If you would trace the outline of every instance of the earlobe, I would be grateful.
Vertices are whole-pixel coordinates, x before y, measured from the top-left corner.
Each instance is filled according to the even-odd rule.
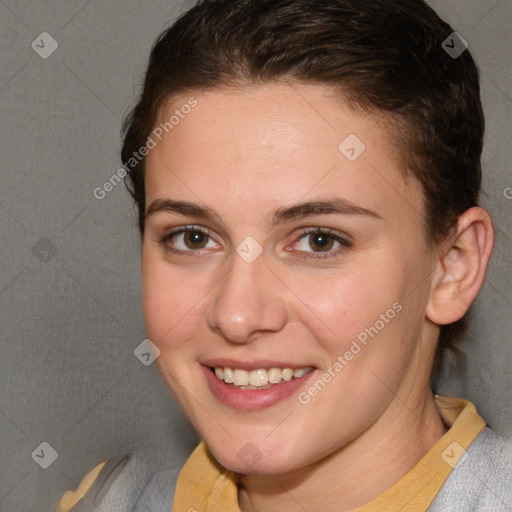
[[[445,325],[459,320],[466,312],[481,288],[483,282],[494,243],[494,229],[489,213],[479,207],[473,207],[465,211],[459,218],[455,232],[444,245],[438,263],[438,272],[432,288],[425,316],[431,321],[439,325]]]

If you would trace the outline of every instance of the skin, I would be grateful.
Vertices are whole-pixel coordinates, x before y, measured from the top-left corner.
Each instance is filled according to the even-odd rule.
[[[147,216],[142,248],[143,305],[148,336],[162,352],[156,361],[165,381],[217,460],[226,468],[243,474],[239,491],[239,506],[245,512],[315,510],[346,512],[371,501],[407,473],[446,432],[430,388],[430,376],[440,324],[455,321],[463,315],[480,288],[493,244],[492,222],[484,210],[476,207],[465,212],[446,241],[428,250],[423,230],[423,194],[419,182],[404,179],[385,120],[357,111],[323,85],[274,83],[265,85],[216,89],[174,98],[163,108],[161,118],[166,119],[193,94],[199,104],[146,156],[146,208],[159,198],[190,201],[216,210],[221,221],[162,211]],[[258,359],[286,361],[295,366],[314,366],[318,377],[349,349],[357,335],[373,324],[397,301],[403,308],[307,405],[299,403],[296,394],[270,407],[256,411],[237,410],[221,403],[210,391],[199,363],[218,357],[247,361]],[[271,228],[266,219],[277,209],[304,201],[340,197],[378,215],[324,214],[283,221]],[[326,254],[304,230],[313,227],[329,228],[352,243],[348,248],[333,240]],[[367,149],[352,163],[337,148],[347,134],[357,134]],[[162,242],[165,233],[186,225],[207,229],[210,235],[188,245],[183,234]],[[250,235],[262,246],[263,253],[250,265],[237,254],[236,247]],[[262,456],[251,468],[236,453],[250,441]],[[182,250],[182,254],[171,253],[168,248]]]

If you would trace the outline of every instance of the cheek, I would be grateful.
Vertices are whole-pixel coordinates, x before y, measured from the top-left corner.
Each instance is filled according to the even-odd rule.
[[[294,290],[308,308],[301,307],[300,321],[313,336],[318,349],[322,346],[324,370],[330,368],[336,376],[336,383],[331,389],[332,399],[338,402],[347,389],[358,388],[349,405],[355,408],[360,397],[369,393],[377,399],[387,390],[375,375],[394,385],[400,374],[404,372],[414,347],[413,339],[416,326],[414,319],[417,312],[406,303],[408,291],[407,274],[375,258],[372,263],[355,267],[347,266],[336,274],[333,270],[329,275],[296,278]],[[383,273],[382,268],[394,269]]]
[[[318,273],[308,276],[304,275],[299,278],[295,275],[293,289],[299,299],[297,303],[300,307],[301,315],[300,321],[320,340],[324,340],[326,347],[339,353],[366,328],[372,325],[379,319],[379,315],[389,310],[397,299],[394,288],[388,283],[384,283],[382,277],[373,275],[370,268],[364,266],[351,268],[347,266],[342,271],[333,269],[322,276]]]
[[[178,269],[170,269],[168,265],[152,255],[143,255],[142,265],[143,313],[148,337],[161,349],[170,348],[187,337],[187,329],[200,307],[198,295],[198,283],[194,282],[187,286],[187,277],[182,275]]]

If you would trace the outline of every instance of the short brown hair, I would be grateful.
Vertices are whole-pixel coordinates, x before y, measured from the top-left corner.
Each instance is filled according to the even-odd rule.
[[[481,157],[484,129],[484,120],[480,98],[479,73],[468,49],[455,59],[443,49],[442,43],[454,30],[421,0],[200,0],[159,36],[152,49],[141,98],[128,116],[123,127],[124,138],[121,156],[127,171],[126,184],[138,207],[140,234],[144,234],[145,208],[144,159],[128,165],[135,152],[145,145],[163,105],[170,97],[189,91],[198,91],[227,85],[268,83],[283,78],[332,86],[363,108],[386,116],[399,131],[400,151],[404,171],[416,177],[422,185],[425,203],[424,222],[426,241],[431,245],[444,240],[465,210],[477,204],[481,181]],[[434,369],[439,369],[445,348],[461,354],[454,344],[467,329],[467,314],[458,321],[441,327]]]

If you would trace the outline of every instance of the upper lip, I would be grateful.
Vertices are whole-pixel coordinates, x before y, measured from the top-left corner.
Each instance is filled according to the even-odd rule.
[[[260,369],[279,368],[284,368],[299,369],[312,367],[312,365],[299,363],[297,364],[288,362],[267,360],[259,359],[261,360],[243,361],[237,361],[230,359],[209,359],[201,362],[204,366],[213,367],[225,367],[237,369],[242,369],[248,371]]]

